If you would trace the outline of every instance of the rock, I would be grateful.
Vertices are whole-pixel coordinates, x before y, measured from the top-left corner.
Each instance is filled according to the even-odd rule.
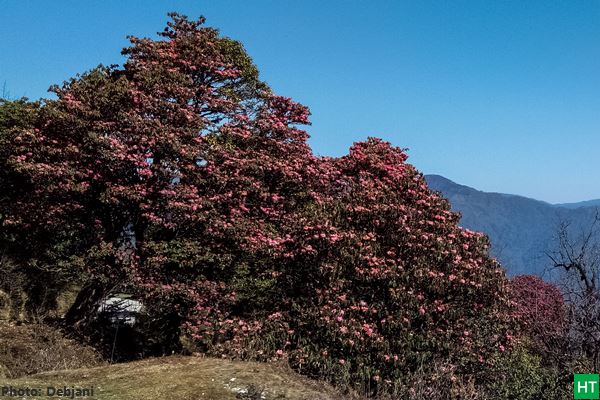
[[[126,294],[120,294],[107,298],[101,302],[98,308],[98,312],[107,316],[113,324],[123,323],[127,325],[133,325],[136,323],[137,317],[143,310],[143,304],[139,301]]]

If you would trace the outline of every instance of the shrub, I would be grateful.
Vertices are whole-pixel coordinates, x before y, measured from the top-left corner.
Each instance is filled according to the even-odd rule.
[[[94,366],[101,364],[101,358],[92,348],[81,345],[74,341],[66,338],[58,331],[49,326],[40,324],[22,325],[15,325],[0,323],[0,369],[4,366],[4,373],[9,379],[40,372]]]
[[[480,385],[477,385],[472,377],[465,377],[457,373],[455,365],[435,364],[433,367],[429,367],[411,374],[405,379],[406,383],[402,386],[397,387],[391,394],[390,399],[396,399],[433,400],[477,400],[484,399]]]
[[[487,388],[487,395],[491,398],[500,400],[519,399],[566,399],[572,396],[572,368],[563,369],[559,367],[550,365],[544,365],[541,357],[531,350],[531,342],[523,341],[515,349],[505,356],[498,359],[495,371],[495,381]]]

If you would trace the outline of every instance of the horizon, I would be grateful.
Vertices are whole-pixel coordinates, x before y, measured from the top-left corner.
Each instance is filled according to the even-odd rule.
[[[569,202],[565,202],[551,203],[544,200],[539,199],[522,195],[517,193],[507,193],[503,192],[482,190],[476,187],[471,186],[447,177],[441,174],[437,173],[427,173],[423,176],[435,176],[440,177],[449,181],[459,186],[464,186],[482,193],[491,194],[496,194],[512,196],[525,198],[526,199],[545,203],[551,206],[557,206],[574,205],[587,202],[600,200],[600,199],[588,199],[577,201]]]
[[[0,47],[0,88],[4,82],[11,97],[50,98],[45,89],[100,64],[122,64],[121,49],[127,45],[126,35],[154,37],[165,26],[168,11],[176,11],[194,18],[204,14],[208,24],[244,44],[266,82],[280,95],[288,96],[308,106],[312,111],[309,142],[315,154],[333,156],[345,155],[352,143],[374,135],[408,150],[409,161],[425,174],[438,174],[457,182],[487,192],[512,193],[554,204],[600,199],[600,182],[593,174],[600,166],[595,150],[600,144],[600,41],[600,2],[587,1],[574,3],[520,2],[484,3],[471,1],[417,3],[382,1],[372,8],[359,2],[284,4],[273,1],[215,3],[174,1],[168,3],[106,2],[91,5],[72,2],[50,5],[39,1],[23,2],[5,0],[1,2],[4,14]]]

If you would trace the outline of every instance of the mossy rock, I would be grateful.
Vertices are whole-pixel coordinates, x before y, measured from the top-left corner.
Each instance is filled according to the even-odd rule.
[[[62,290],[57,297],[56,302],[56,308],[54,312],[59,318],[64,316],[73,304],[81,288],[81,284],[74,284]]]

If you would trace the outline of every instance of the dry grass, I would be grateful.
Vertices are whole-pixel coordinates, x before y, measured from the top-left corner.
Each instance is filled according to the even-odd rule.
[[[12,385],[16,387],[73,386],[95,386],[95,398],[104,399],[135,400],[163,398],[173,400],[204,399],[237,399],[256,400],[260,399],[319,400],[338,400],[350,398],[336,393],[329,385],[302,377],[285,368],[270,364],[233,361],[199,357],[172,356],[100,367],[42,373],[24,378],[9,380],[0,383]]]
[[[59,370],[94,366],[101,364],[101,358],[94,350],[66,338],[57,329],[41,324],[30,324],[16,325],[0,322],[0,377],[17,377],[45,371]]]

